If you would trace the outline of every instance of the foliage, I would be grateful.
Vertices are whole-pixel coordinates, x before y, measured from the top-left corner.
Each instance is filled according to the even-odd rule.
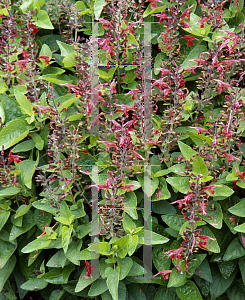
[[[88,0],[84,1],[66,0],[2,0],[0,6],[0,149],[0,299],[23,299],[29,291],[38,292],[43,299],[111,299],[115,300],[136,299],[245,299],[245,293],[245,218],[245,117],[244,62],[245,58],[244,15],[243,0],[171,1],[148,0],[146,4],[135,0]],[[144,262],[144,250],[152,248],[152,271]],[[150,202],[153,214],[148,214]]]

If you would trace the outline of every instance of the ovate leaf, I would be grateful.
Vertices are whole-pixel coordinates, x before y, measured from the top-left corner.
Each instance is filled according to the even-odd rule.
[[[194,150],[189,146],[180,141],[179,140],[178,145],[183,156],[188,160],[189,160],[193,157],[193,153],[195,156],[196,152],[195,150]]]
[[[107,278],[106,282],[109,290],[112,296],[113,300],[118,300],[118,293],[119,275],[119,269],[117,266],[115,270],[113,268],[109,267],[105,270],[105,274]]]
[[[185,283],[185,284],[181,286],[176,288],[177,295],[178,295],[181,300],[194,300],[192,299],[198,300],[202,300],[202,297],[199,290],[198,289],[196,285],[193,281],[189,280]]]

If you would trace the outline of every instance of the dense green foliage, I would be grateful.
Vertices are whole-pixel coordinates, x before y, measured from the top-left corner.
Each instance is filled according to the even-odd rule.
[[[102,0],[23,0],[17,1],[1,0],[0,8],[0,160],[0,300],[24,299],[28,292],[47,300],[68,299],[124,300],[177,299],[186,300],[245,299],[245,158],[245,99],[244,78],[245,72],[244,1],[153,0],[143,3],[133,0],[106,1]],[[152,250],[152,270],[143,264],[145,249]],[[99,266],[92,265],[99,257]],[[151,198],[151,215],[148,209]]]

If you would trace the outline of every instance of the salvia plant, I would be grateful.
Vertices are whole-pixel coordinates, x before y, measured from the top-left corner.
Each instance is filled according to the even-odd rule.
[[[150,0],[144,2],[140,0],[1,0],[0,5],[0,241],[0,299],[56,299],[137,300],[159,299],[184,300],[245,299],[245,98],[244,79],[245,73],[244,0],[238,0]]]

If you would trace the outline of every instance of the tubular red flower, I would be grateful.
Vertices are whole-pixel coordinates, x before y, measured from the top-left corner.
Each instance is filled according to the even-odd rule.
[[[192,36],[186,35],[182,36],[186,39],[187,39],[188,43],[187,45],[188,47],[194,44],[193,43],[192,41],[195,40],[199,41],[200,40]]]
[[[168,274],[172,272],[172,270],[163,270],[165,271],[161,271],[154,275],[153,277],[155,277],[160,274],[164,276],[163,277],[166,281],[168,278]]]
[[[19,159],[22,158],[26,158],[22,156],[14,155],[12,154],[12,150],[11,148],[9,155],[8,154],[8,159],[9,163],[13,162],[14,161],[17,163],[19,163],[23,161]]]
[[[226,153],[224,153],[224,157],[225,155],[228,159],[228,162],[232,162],[234,160],[238,160],[238,161],[242,160],[238,158],[233,155]]]

